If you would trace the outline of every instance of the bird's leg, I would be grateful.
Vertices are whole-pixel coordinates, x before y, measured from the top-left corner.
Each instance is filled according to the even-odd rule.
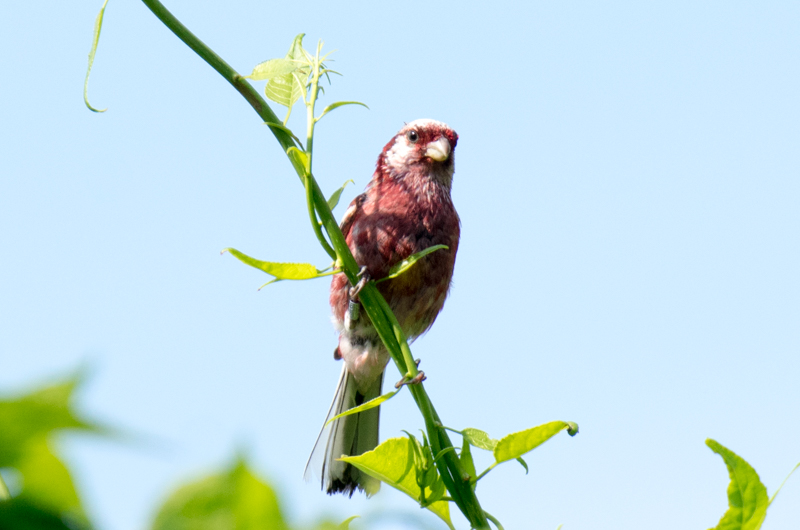
[[[371,279],[366,267],[362,267],[357,276],[360,278],[357,284],[348,290],[349,300],[348,309],[345,320],[345,327],[351,331],[354,327],[355,323],[359,318],[360,314],[360,303],[358,297],[359,293],[370,280]]]
[[[405,378],[395,384],[395,388],[398,389],[405,385],[419,384],[426,379],[426,375],[423,371],[419,371],[415,377],[411,378]]]

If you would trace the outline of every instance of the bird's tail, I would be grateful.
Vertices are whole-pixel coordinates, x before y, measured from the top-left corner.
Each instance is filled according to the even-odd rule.
[[[305,472],[305,478],[309,479],[312,473],[319,469],[319,463],[321,459],[321,486],[329,494],[341,493],[351,496],[357,488],[370,496],[378,491],[380,482],[347,463],[336,460],[343,456],[355,456],[374,449],[378,445],[379,433],[379,406],[363,412],[343,417],[322,428],[308,461]],[[344,365],[334,398],[326,419],[326,424],[332,417],[379,396],[381,392],[383,375],[362,393],[358,389],[354,378]]]

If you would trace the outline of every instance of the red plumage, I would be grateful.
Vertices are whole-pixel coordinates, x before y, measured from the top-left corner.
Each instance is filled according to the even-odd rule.
[[[449,247],[427,255],[400,276],[377,284],[407,336],[414,339],[428,330],[443,307],[451,282],[460,233],[460,222],[450,196],[454,167],[453,152],[459,136],[445,124],[431,120],[417,120],[406,125],[384,148],[377,162],[376,170],[365,192],[353,200],[340,225],[347,243],[359,265],[364,267],[372,280],[386,277],[391,267],[410,256],[432,246],[441,244]],[[389,355],[364,312],[354,322],[348,313],[350,284],[345,274],[337,274],[331,283],[330,300],[334,323],[341,336],[334,357],[343,359],[345,364],[329,418],[380,394],[383,374]],[[326,444],[322,475],[323,487],[330,493],[343,492],[351,495],[356,488],[372,493],[377,489],[377,483],[351,466],[335,460],[341,456],[360,454],[375,447],[378,440],[378,407],[334,422]],[[321,449],[322,432],[311,457]]]

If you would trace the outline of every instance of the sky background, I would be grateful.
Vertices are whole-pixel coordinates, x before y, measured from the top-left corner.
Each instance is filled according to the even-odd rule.
[[[453,197],[463,225],[452,293],[433,329],[412,346],[427,375],[427,390],[447,426],[481,428],[495,437],[557,419],[580,423],[579,436],[560,435],[528,456],[530,474],[511,462],[482,479],[478,492],[483,506],[509,529],[708,528],[725,512],[728,477],[722,460],[703,444],[711,436],[753,464],[771,494],[800,458],[800,8],[798,2],[390,2],[170,2],[166,7],[242,74],[265,59],[283,57],[296,33],[305,33],[308,50],[323,38],[340,73],[322,101],[360,100],[371,108],[345,107],[324,118],[316,131],[315,174],[327,194],[352,178],[336,214],[369,182],[380,149],[407,121],[428,117],[448,122],[459,134]],[[110,1],[89,89],[90,101],[108,113],[89,113],[81,94],[98,2],[0,3],[0,125],[0,391],[9,392],[90,363],[93,375],[81,393],[81,405],[91,416],[154,440],[146,445],[71,436],[62,445],[89,510],[102,530],[143,530],[161,499],[178,484],[229,464],[237,450],[247,451],[260,474],[279,486],[286,512],[294,522],[388,511],[420,516],[435,529],[443,525],[386,486],[374,499],[328,497],[300,478],[333,394],[341,366],[331,358],[336,338],[329,320],[328,281],[284,282],[256,291],[268,276],[218,252],[229,245],[263,260],[329,263],[309,227],[302,188],[274,138],[243,99],[138,2]],[[792,478],[769,510],[764,530],[795,529],[800,516],[800,477]],[[407,392],[382,408],[383,439],[424,425]],[[303,108],[289,124],[303,137]],[[392,366],[386,379],[400,379]]]

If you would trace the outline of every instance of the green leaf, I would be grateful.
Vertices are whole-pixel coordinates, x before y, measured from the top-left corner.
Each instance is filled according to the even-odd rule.
[[[434,463],[440,461],[441,457],[450,452],[454,452],[456,451],[455,447],[451,446],[440,450],[434,458]]]
[[[253,474],[243,460],[238,460],[230,470],[203,478],[183,486],[174,492],[159,510],[152,525],[152,530],[213,530],[217,529],[244,530],[289,530],[282,515],[276,494],[270,487]]]
[[[516,459],[524,468],[526,472],[526,476],[527,475],[529,471],[528,466],[524,459],[520,457],[516,458]]]
[[[304,263],[288,263],[268,262],[255,259],[233,248],[225,248],[221,253],[229,252],[235,257],[244,263],[267,273],[279,280],[306,280],[329,275],[330,273],[321,272],[317,268],[310,264]]]
[[[431,253],[443,249],[448,249],[448,246],[439,244],[441,245],[434,245],[412,255],[393,266],[386,277],[376,281],[375,283],[379,283],[386,280],[394,278],[405,272],[413,266],[417,261]]]
[[[84,88],[84,102],[88,109],[98,113],[104,112],[108,109],[96,109],[88,102],[88,85],[90,74],[93,64],[99,40],[105,11],[108,0],[105,0],[103,5],[95,20],[93,41],[88,58],[88,66],[85,79]]]
[[[326,422],[325,426],[329,425],[332,422],[343,417],[362,412],[379,406],[393,397],[402,389],[402,385],[400,389],[393,391],[372,399],[360,405],[350,409],[333,417]]]
[[[468,441],[467,437],[463,437],[461,454],[459,458],[464,470],[469,476],[471,481],[477,478],[477,474],[473,458],[471,452],[470,444]]]
[[[569,428],[568,423],[561,421],[555,421],[526,430],[508,435],[499,440],[493,451],[496,461],[500,463],[518,458],[537,447],[548,440],[561,431]]]
[[[340,102],[336,102],[332,104],[327,106],[316,120],[317,122],[324,116],[331,111],[342,106],[349,105],[359,105],[364,107],[369,110],[369,107],[365,104],[360,102],[354,101],[342,101]]]
[[[278,129],[289,135],[298,145],[302,145],[302,141],[287,127],[283,123],[268,122],[264,122],[268,127]]]
[[[416,501],[422,496],[416,480],[414,465],[414,455],[407,438],[392,438],[382,443],[374,450],[358,456],[340,458],[364,472],[403,492]],[[451,521],[448,502],[440,500],[425,507],[444,521],[450,529],[454,529]],[[424,496],[430,498],[434,492],[432,490]]]
[[[327,202],[332,211],[338,204],[342,193],[348,183],[352,183],[355,184],[353,180],[347,180],[344,184],[331,195]]]
[[[287,107],[290,111],[295,102],[300,98],[306,86],[306,80],[310,72],[302,46],[302,40],[305,34],[298,34],[292,44],[289,51],[283,59],[299,66],[295,69],[288,73],[270,78],[265,88],[265,95],[269,99]]]
[[[436,473],[436,478],[435,482],[431,485],[430,489],[430,493],[426,500],[425,507],[440,501],[443,497],[446,492],[446,488],[444,482],[441,477]]]
[[[255,66],[251,74],[243,77],[256,81],[270,79],[274,77],[290,75],[298,69],[301,65],[294,61],[286,59],[271,59]]]
[[[295,164],[300,166],[304,170],[304,174],[307,175],[310,173],[310,160],[307,153],[301,150],[296,147],[292,146],[287,149],[286,153]]]
[[[420,464],[417,470],[417,480],[418,484],[423,491],[430,489],[433,495],[435,492],[435,485],[439,477],[431,447],[424,431],[422,433],[423,440],[422,451],[422,457],[419,463]],[[430,498],[426,497],[426,504],[433,502]]]
[[[769,504],[766,488],[761,482],[755,470],[742,458],[712,439],[706,439],[706,445],[713,451],[722,457],[728,470],[731,481],[727,491],[729,507],[717,525],[713,530],[759,530],[766,516],[766,511]]]
[[[486,432],[472,428],[467,428],[460,432],[464,438],[469,441],[470,444],[484,450],[493,451],[498,441],[491,438],[489,436]]]

